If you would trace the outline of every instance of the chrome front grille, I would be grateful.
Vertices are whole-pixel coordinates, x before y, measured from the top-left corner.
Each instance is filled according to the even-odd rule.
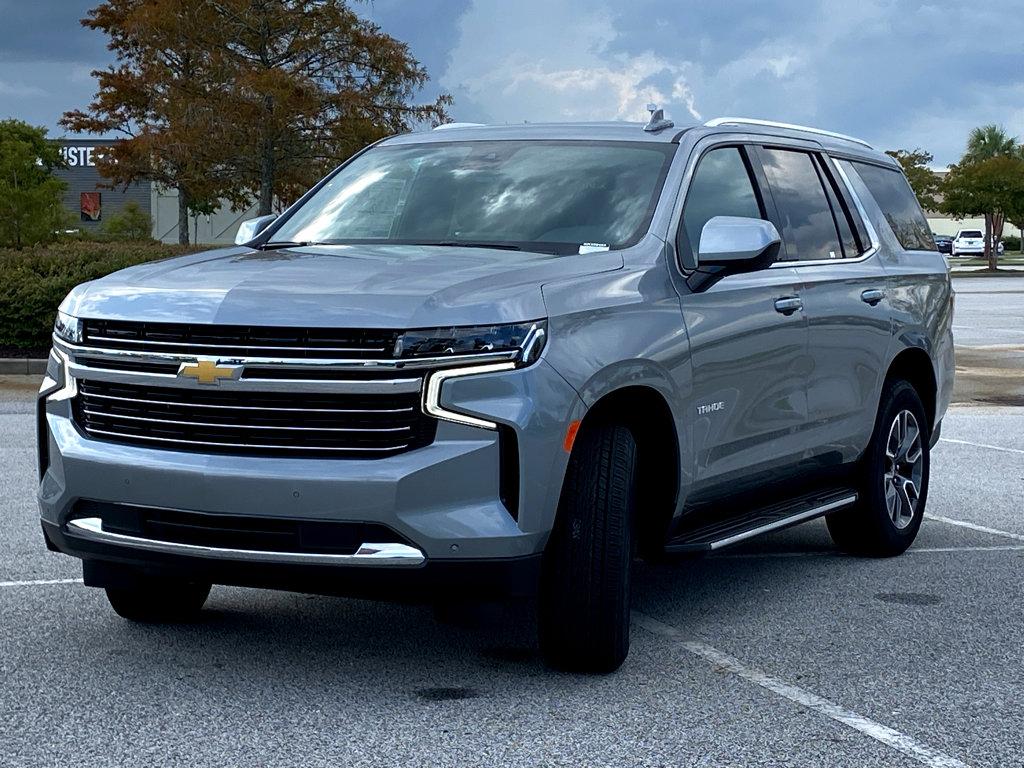
[[[162,323],[85,319],[83,323],[83,344],[104,349],[238,358],[243,357],[282,357],[304,359],[372,359],[393,357],[398,332],[378,329],[349,329]]]
[[[263,392],[248,390],[203,390],[175,387],[162,387],[85,379],[79,381],[73,409],[76,422],[90,437],[124,443],[197,452],[274,456],[303,456],[363,458],[387,457],[427,445],[434,439],[436,421],[422,412],[419,391],[368,393]]]
[[[54,336],[54,356],[66,362],[64,398],[71,398],[72,415],[81,432],[96,440],[199,453],[292,457],[383,458],[429,445],[434,439],[438,418],[451,418],[427,408],[431,390],[424,384],[439,381],[443,370],[487,370],[512,365],[520,351],[514,349],[432,357],[395,358],[393,348],[400,332],[380,329],[352,330],[156,323],[82,319],[83,339],[74,345]]]

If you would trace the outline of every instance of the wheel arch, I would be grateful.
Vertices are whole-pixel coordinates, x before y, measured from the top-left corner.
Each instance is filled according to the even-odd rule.
[[[662,545],[675,510],[680,489],[680,446],[675,419],[667,398],[657,389],[648,384],[622,386],[603,395],[589,408],[581,421],[577,438],[595,426],[613,424],[624,426],[632,433],[637,445],[637,515],[636,520],[638,540],[641,552],[650,552]]]
[[[907,347],[900,351],[892,360],[886,373],[885,381],[898,378],[908,381],[918,393],[924,406],[930,432],[934,429],[937,405],[937,383],[933,361],[928,352],[919,347]]]

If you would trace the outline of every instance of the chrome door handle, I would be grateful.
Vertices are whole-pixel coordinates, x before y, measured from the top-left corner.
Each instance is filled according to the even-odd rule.
[[[784,297],[775,300],[774,305],[776,311],[785,315],[789,315],[798,310],[803,309],[803,303],[801,298],[797,297]]]
[[[870,289],[862,292],[861,295],[861,300],[870,305],[875,306],[883,299],[885,295],[884,291],[877,289]]]

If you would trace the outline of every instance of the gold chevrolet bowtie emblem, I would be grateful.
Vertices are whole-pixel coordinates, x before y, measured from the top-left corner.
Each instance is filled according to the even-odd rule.
[[[213,385],[219,384],[220,380],[236,380],[240,375],[243,367],[239,365],[229,365],[221,366],[215,359],[201,359],[193,363],[182,363],[178,370],[178,376],[192,378],[200,384]]]

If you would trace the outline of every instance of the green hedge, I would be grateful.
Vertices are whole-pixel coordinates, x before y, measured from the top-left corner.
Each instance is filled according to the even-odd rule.
[[[82,241],[42,245],[20,251],[0,248],[0,355],[35,355],[49,348],[54,317],[58,305],[74,286],[135,264],[172,257],[204,248],[141,242],[87,242]]]

